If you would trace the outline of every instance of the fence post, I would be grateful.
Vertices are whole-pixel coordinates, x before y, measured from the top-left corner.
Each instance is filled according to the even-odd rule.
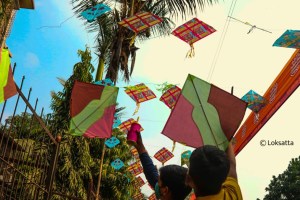
[[[52,196],[53,182],[54,182],[57,165],[57,161],[59,156],[59,152],[60,146],[61,136],[58,135],[56,138],[57,144],[53,144],[53,152],[51,157],[50,164],[47,175],[46,182],[46,188],[45,188],[48,193],[44,195],[44,200],[50,200]]]

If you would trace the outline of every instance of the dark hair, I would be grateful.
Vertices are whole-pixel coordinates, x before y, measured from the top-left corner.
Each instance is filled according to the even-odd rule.
[[[217,194],[220,190],[224,181],[225,181],[229,171],[230,165],[229,160],[225,152],[221,150],[214,146],[209,145],[205,145],[194,150],[191,155],[190,159],[189,174],[191,178],[196,186],[196,190],[203,195],[210,195]]]
[[[169,165],[162,167],[159,169],[160,173],[160,179],[162,182],[163,186],[167,186],[171,192],[172,199],[175,200],[184,200],[187,195],[191,192],[191,187],[187,186],[185,183],[185,181],[188,169],[177,165]]]

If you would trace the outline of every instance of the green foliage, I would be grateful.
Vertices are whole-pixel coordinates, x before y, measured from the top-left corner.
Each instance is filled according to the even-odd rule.
[[[76,80],[84,82],[92,82],[93,78],[92,75],[94,68],[91,62],[92,57],[89,48],[86,48],[85,51],[78,50],[78,55],[81,59],[81,61],[74,65],[73,69],[73,73],[68,80],[64,82],[64,86],[63,90],[56,93],[54,92],[51,93],[52,99],[50,107],[53,111],[52,119],[54,120],[51,126],[53,132],[57,132],[63,135],[67,134],[68,132],[70,117],[69,113],[70,107],[69,101],[71,96],[71,92],[75,81]]]
[[[166,92],[166,91],[176,85],[172,84],[170,84],[166,82],[162,83],[164,84],[160,84],[158,88],[156,88],[157,90],[162,92],[162,94]]]
[[[77,51],[82,61],[74,65],[73,75],[66,81],[59,80],[64,87],[63,90],[56,93],[52,92],[52,102],[51,107],[54,112],[51,119],[51,125],[52,129],[62,135],[62,140],[60,146],[60,151],[55,182],[54,183],[54,190],[67,195],[80,198],[87,199],[94,196],[95,198],[99,172],[99,166],[103,145],[100,139],[90,139],[82,137],[74,137],[69,134],[69,125],[70,117],[69,113],[70,107],[69,100],[70,102],[71,93],[75,80],[86,82],[92,82],[93,79],[91,73],[93,72],[94,68],[91,63],[91,53],[88,48],[84,51]],[[125,167],[118,171],[114,170],[110,165],[111,162],[117,158],[119,158],[126,164],[131,158],[129,147],[126,143],[126,138],[116,128],[113,133],[121,142],[117,147],[110,149],[106,149],[104,158],[104,162],[102,171],[101,192],[102,199],[128,199],[133,194],[137,193],[137,188],[135,188],[129,183],[124,175],[133,178],[127,171]],[[53,199],[65,199],[58,195],[54,195]],[[116,111],[120,111],[125,108],[120,108]]]
[[[283,173],[273,177],[269,185],[266,189],[268,193],[264,198],[264,200],[292,200],[300,199],[300,156],[297,158],[293,158],[290,162],[288,167]]]

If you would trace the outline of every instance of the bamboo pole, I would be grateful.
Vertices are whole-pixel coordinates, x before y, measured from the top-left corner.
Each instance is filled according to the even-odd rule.
[[[96,200],[101,200],[100,191],[101,182],[102,172],[103,163],[105,151],[105,143],[106,139],[103,140],[103,145],[101,157],[100,161],[99,172],[97,188],[96,195]],[[130,16],[133,16],[134,12],[134,8],[135,0],[131,0],[131,5]],[[99,71],[99,76],[101,73],[101,78],[102,80],[103,71],[104,69],[98,69]],[[101,68],[103,67],[104,68],[104,64],[100,66],[102,67]],[[100,76],[98,77],[97,75],[96,79],[99,78],[100,78]],[[137,120],[138,122],[139,118],[139,116]],[[96,81],[98,81],[97,79]]]

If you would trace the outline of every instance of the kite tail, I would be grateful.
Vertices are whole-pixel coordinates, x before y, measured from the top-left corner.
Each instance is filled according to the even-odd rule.
[[[191,49],[187,52],[186,57],[187,58],[191,58],[195,56],[195,50],[193,44],[190,44]]]
[[[173,142],[172,153],[174,152],[176,143],[173,139]]]
[[[129,43],[131,47],[133,45],[137,36],[136,32],[133,37],[131,39],[130,43]]]
[[[137,106],[133,114],[134,115],[138,112],[140,107],[140,103],[137,103],[136,106]]]

